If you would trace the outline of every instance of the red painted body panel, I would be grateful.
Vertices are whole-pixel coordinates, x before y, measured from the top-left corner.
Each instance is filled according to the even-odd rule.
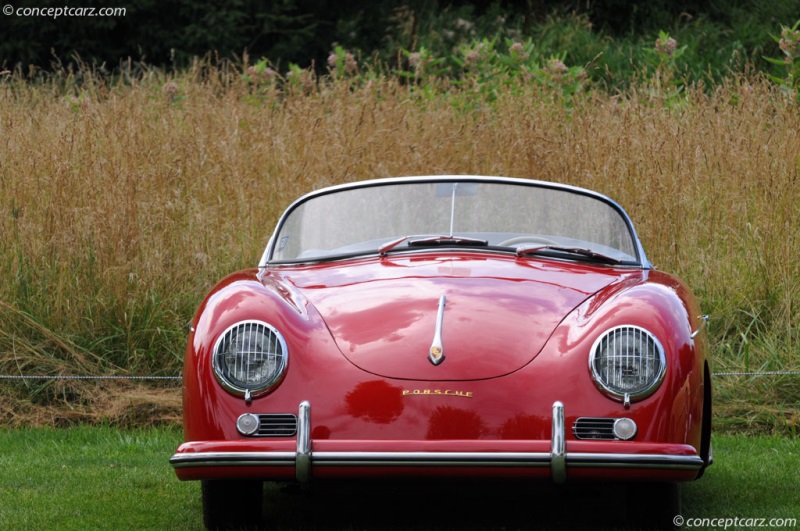
[[[358,367],[382,377],[432,381],[459,381],[498,377],[520,369],[537,355],[559,322],[590,295],[620,279],[620,275],[605,268],[584,268],[581,275],[563,263],[474,254],[465,256],[429,255],[418,257],[395,257],[357,262],[346,268],[276,271],[276,277],[297,287],[323,317],[343,354]],[[444,334],[448,361],[436,367],[427,360],[427,353],[433,337],[439,298],[442,294],[447,297]]]
[[[184,443],[177,453],[219,452],[233,444],[238,451],[296,451],[295,438],[256,440],[238,435],[234,421],[243,413],[296,413],[302,400],[311,403],[310,432],[314,453],[334,447],[347,451],[480,451],[550,452],[553,403],[564,403],[567,456],[572,452],[648,452],[669,455],[698,455],[700,448],[704,391],[704,345],[690,334],[700,326],[698,306],[684,285],[672,276],[652,270],[607,267],[498,253],[430,251],[237,273],[222,281],[203,302],[194,320],[184,365]],[[221,388],[212,372],[210,354],[217,337],[228,327],[247,318],[268,322],[283,333],[290,353],[285,378],[273,391],[249,404]],[[602,394],[592,381],[587,359],[593,342],[609,328],[624,324],[644,327],[658,337],[664,347],[668,365],[663,383],[653,395],[627,408]],[[343,477],[404,474],[549,476],[548,468],[511,469],[413,468],[327,467],[313,470],[312,477]],[[581,441],[570,430],[577,417],[629,417],[639,425],[634,441]],[[255,477],[290,480],[295,476],[292,467],[217,467],[176,469],[180,479]],[[571,477],[606,477],[690,480],[696,471],[583,468],[569,473]],[[436,367],[426,359],[433,336],[438,297],[446,294],[445,361]]]

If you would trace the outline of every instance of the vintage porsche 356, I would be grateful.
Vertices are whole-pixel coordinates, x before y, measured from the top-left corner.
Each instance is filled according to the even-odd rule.
[[[223,279],[203,301],[193,319],[184,365],[184,440],[170,461],[180,480],[201,480],[205,522],[209,528],[250,524],[261,519],[263,481],[311,483],[322,480],[412,477],[511,478],[560,484],[576,480],[636,482],[636,499],[658,518],[677,514],[678,483],[699,478],[711,461],[711,387],[701,312],[692,294],[678,278],[656,270],[648,260],[627,213],[613,200],[592,191],[553,183],[509,178],[456,175],[372,180],[321,189],[297,199],[282,215],[258,266]]]

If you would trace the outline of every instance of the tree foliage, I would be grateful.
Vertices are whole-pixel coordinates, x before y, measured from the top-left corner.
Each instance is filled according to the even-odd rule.
[[[368,57],[374,55],[386,62],[397,61],[403,50],[415,52],[423,48],[437,56],[450,54],[466,41],[512,37],[516,40],[557,38],[562,47],[552,53],[568,52],[572,60],[588,61],[597,48],[574,40],[583,38],[642,39],[651,43],[663,29],[680,38],[682,29],[694,37],[687,56],[724,62],[733,49],[741,48],[748,59],[759,58],[777,50],[763,50],[763,45],[781,24],[791,24],[800,12],[800,0],[781,0],[765,3],[754,0],[676,0],[516,0],[377,0],[362,3],[331,0],[232,0],[223,4],[209,0],[83,0],[81,7],[95,8],[124,7],[124,16],[18,16],[17,9],[70,6],[63,0],[19,0],[12,5],[15,11],[0,18],[4,38],[0,43],[0,69],[37,67],[47,69],[54,65],[77,61],[112,70],[127,60],[158,66],[183,66],[194,57],[211,53],[224,58],[240,58],[245,54],[285,66],[291,63],[325,69],[327,55],[338,45]],[[586,23],[567,27],[572,33],[553,36],[552,19],[582,20]]]

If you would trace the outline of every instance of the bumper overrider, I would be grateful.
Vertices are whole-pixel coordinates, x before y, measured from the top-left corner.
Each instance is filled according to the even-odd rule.
[[[558,401],[552,405],[552,435],[550,441],[505,440],[413,441],[395,440],[389,441],[311,440],[310,406],[307,401],[299,405],[296,441],[195,441],[182,444],[170,460],[179,478],[184,480],[250,477],[274,480],[294,480],[305,484],[316,478],[422,475],[548,477],[556,484],[562,484],[569,478],[645,479],[671,481],[686,481],[694,479],[705,463],[692,446],[683,444],[645,443],[626,441],[570,441],[567,449],[564,405]]]

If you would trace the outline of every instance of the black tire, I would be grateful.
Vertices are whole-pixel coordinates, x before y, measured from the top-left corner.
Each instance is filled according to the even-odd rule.
[[[680,484],[675,482],[657,483],[642,482],[628,484],[627,501],[628,521],[643,529],[675,529],[675,517],[681,514]]]
[[[261,528],[261,522],[263,502],[263,482],[251,480],[202,480],[201,487],[204,521],[205,527],[210,530],[253,530]]]
[[[703,465],[695,479],[699,479],[703,476],[705,471],[713,462],[713,455],[711,447],[712,417],[712,386],[709,369],[706,363],[704,374],[704,379],[705,393],[703,405],[702,429],[700,455],[703,460]]]

